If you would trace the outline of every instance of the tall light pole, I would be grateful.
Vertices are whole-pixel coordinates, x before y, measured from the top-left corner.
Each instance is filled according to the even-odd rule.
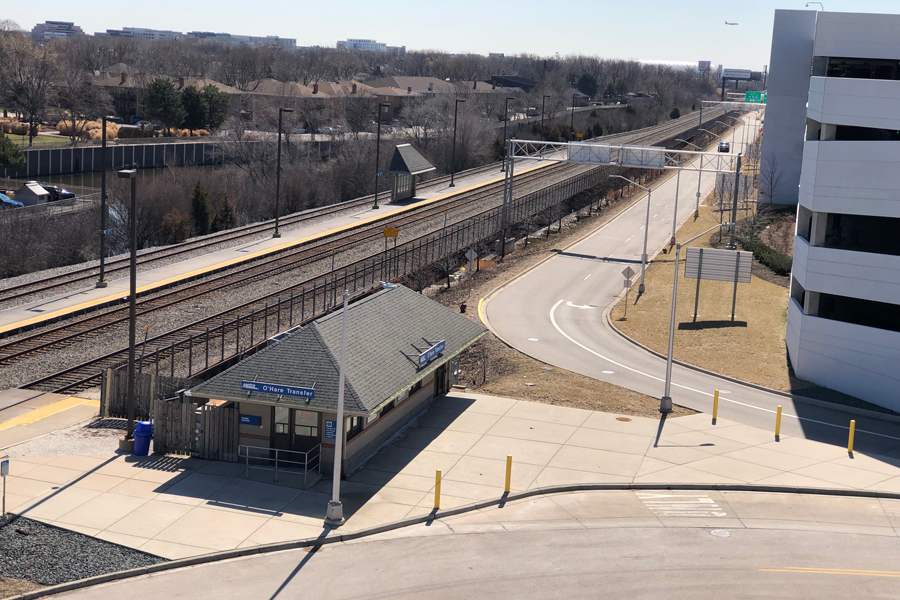
[[[455,157],[457,127],[458,107],[460,103],[464,103],[466,100],[457,98],[455,101],[454,114],[454,126],[451,161],[451,181],[449,187],[454,187],[455,173],[456,168]]]
[[[643,252],[641,258],[641,277],[639,287],[639,294],[645,293],[645,272],[647,257],[647,249],[650,211],[651,193],[651,189],[640,184],[630,179],[620,175],[611,175],[608,177],[622,179],[646,191],[648,196],[646,217],[645,221],[643,247]]]
[[[674,341],[676,310],[677,294],[679,274],[679,266],[680,252],[681,248],[712,231],[718,229],[731,225],[731,223],[725,223],[715,226],[685,242],[676,244],[675,263],[675,270],[670,317],[668,346],[664,392],[660,402],[660,413],[667,414],[672,412],[673,408],[671,393],[671,385]],[[698,279],[702,273],[698,272]]]
[[[700,189],[701,189],[702,171],[702,156],[700,159],[701,163],[700,168],[698,171],[698,185],[696,195],[696,204],[695,208],[694,219],[699,218],[699,206],[701,194]],[[703,148],[700,147],[692,143],[682,139],[676,139],[675,142],[681,142],[694,148],[698,151],[703,152]],[[674,233],[673,236],[674,239]]]
[[[503,161],[502,165],[501,172],[505,172],[507,167],[507,148],[508,138],[507,134],[508,114],[508,105],[510,100],[515,98],[506,97],[505,102],[504,125],[504,152]]]
[[[544,120],[545,102],[546,98],[552,97],[549,95],[543,95],[542,98],[541,121],[541,141],[544,141]]]
[[[340,346],[339,379],[337,405],[337,416],[335,440],[332,500],[328,503],[325,521],[326,525],[337,527],[344,523],[342,504],[340,500],[340,484],[342,460],[342,453],[344,441],[344,397],[346,362],[348,317],[347,312],[349,291],[345,290],[343,296],[341,345]]]
[[[573,138],[574,136],[574,119],[576,103],[576,94],[573,94],[572,99],[571,122],[570,127],[572,134]]]
[[[104,277],[105,273],[106,243],[106,235],[107,209],[106,202],[107,198],[106,185],[106,151],[107,147],[106,143],[107,139],[106,132],[106,116],[101,117],[101,126],[102,130],[101,139],[101,200],[100,223],[100,253],[99,276],[96,288],[103,288],[108,287]]]
[[[741,173],[742,154],[740,152],[737,157],[735,173],[735,179],[732,202],[732,225],[730,233],[730,241],[726,248],[730,249],[736,249],[735,238],[737,215],[737,209],[739,188],[739,184]]]
[[[276,179],[276,196],[275,219],[275,226],[273,238],[280,238],[281,236],[279,229],[280,203],[280,190],[281,168],[281,143],[282,133],[283,113],[292,113],[294,109],[288,108],[279,108],[278,129]]]
[[[126,408],[127,416],[126,440],[133,438],[135,409],[135,360],[136,326],[136,275],[137,253],[136,194],[136,169],[118,171],[117,177],[121,179],[130,179],[130,210],[129,215],[130,259],[129,325],[129,349],[127,371],[127,404]]]
[[[379,103],[377,107],[377,133],[376,150],[375,173],[375,186],[373,210],[377,210],[379,208],[378,201],[378,190],[379,178],[381,177],[380,166],[380,151],[381,129],[381,112],[384,107],[390,107],[390,103]]]

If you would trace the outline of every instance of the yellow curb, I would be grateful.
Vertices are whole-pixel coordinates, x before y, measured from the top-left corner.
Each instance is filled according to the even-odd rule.
[[[2,431],[16,426],[27,425],[49,417],[74,407],[82,405],[91,406],[99,409],[100,403],[98,400],[83,399],[76,396],[72,396],[65,399],[43,407],[34,410],[9,420],[0,424],[0,431]]]
[[[145,285],[137,288],[138,294],[157,289],[176,282],[245,262],[352,229],[436,203],[444,199],[503,181],[504,177],[490,179],[483,183],[455,190],[446,194],[383,214],[377,215],[323,232],[261,250],[199,269]],[[0,333],[50,320],[115,300],[127,298],[127,291],[89,301],[81,304],[61,309],[0,327]],[[516,175],[521,175],[558,163],[553,161],[523,170]]]

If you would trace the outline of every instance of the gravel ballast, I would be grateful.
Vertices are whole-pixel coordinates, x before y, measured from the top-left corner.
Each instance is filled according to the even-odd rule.
[[[51,526],[28,518],[7,514],[5,518],[0,518],[0,576],[29,581],[44,585],[53,585],[94,576],[166,562],[163,558],[75,532]]]

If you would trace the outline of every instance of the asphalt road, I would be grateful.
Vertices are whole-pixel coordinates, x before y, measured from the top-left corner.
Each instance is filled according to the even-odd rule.
[[[623,269],[629,266],[636,271],[634,293],[639,282],[647,202],[643,199],[596,233],[568,247],[489,298],[483,308],[492,330],[513,346],[541,361],[659,398],[664,390],[665,361],[626,341],[608,325],[604,313],[623,290]],[[719,417],[774,430],[776,406],[783,405],[782,433],[837,444],[846,443],[851,414],[831,410],[674,365],[672,396],[674,403],[711,413],[714,389],[721,389]],[[677,179],[672,177],[652,188],[647,252],[651,257],[667,244],[672,234]],[[900,446],[900,424],[868,417],[856,417],[856,450],[881,453]],[[693,216],[698,184],[697,173],[685,172],[680,178],[677,225]],[[715,176],[704,173],[701,183],[701,198],[705,198],[714,186]],[[741,132],[737,131],[734,153],[740,150]]]
[[[842,600],[847,597],[896,598],[899,574],[895,561],[898,539],[890,537],[795,531],[623,528],[432,536],[325,546],[317,552],[290,551],[198,566],[72,592],[61,597],[85,599],[136,596],[150,598],[260,598],[373,599],[418,598],[462,599],[479,598],[608,598],[697,599],[794,597]]]

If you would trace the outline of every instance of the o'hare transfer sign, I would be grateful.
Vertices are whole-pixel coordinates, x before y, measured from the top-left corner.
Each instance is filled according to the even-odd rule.
[[[245,391],[284,396],[307,398],[311,399],[315,397],[315,390],[311,388],[300,387],[243,380],[240,388]]]

